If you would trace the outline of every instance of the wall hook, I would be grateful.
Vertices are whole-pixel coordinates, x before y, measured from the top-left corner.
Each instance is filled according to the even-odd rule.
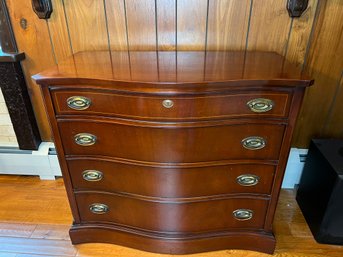
[[[307,8],[308,6],[308,0],[287,0],[287,9],[290,17],[300,17]]]
[[[32,6],[34,11],[40,19],[49,19],[53,10],[51,0],[32,0]]]

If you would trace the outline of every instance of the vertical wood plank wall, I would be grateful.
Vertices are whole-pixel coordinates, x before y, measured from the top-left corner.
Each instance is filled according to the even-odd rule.
[[[264,50],[277,52],[307,70],[316,80],[315,86],[307,91],[293,143],[297,147],[307,147],[311,137],[326,136],[343,137],[343,116],[341,112],[343,105],[343,80],[342,76],[343,62],[343,2],[339,0],[309,0],[309,7],[301,18],[290,18],[285,7],[287,0],[52,0],[54,11],[50,20],[39,20],[33,12],[30,1],[6,0],[9,10],[19,49],[26,53],[27,58],[23,63],[33,104],[43,139],[51,141],[51,135],[39,90],[29,76],[57,63],[70,54],[85,50],[186,50]],[[27,22],[27,28],[21,28],[20,23],[24,18]],[[174,61],[166,59],[161,55],[160,63]],[[128,55],[115,56],[128,61]],[[134,55],[129,58],[134,64]]]

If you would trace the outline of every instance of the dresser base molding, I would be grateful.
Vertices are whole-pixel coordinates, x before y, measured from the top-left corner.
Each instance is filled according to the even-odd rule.
[[[97,225],[73,225],[69,233],[73,244],[90,243],[110,243],[156,253],[171,254],[187,254],[228,249],[252,250],[270,254],[274,253],[276,241],[274,235],[271,233],[251,231],[252,232],[244,231],[240,232],[236,230],[231,232],[221,232],[208,234],[180,236],[162,236],[156,233],[149,233],[117,226]]]

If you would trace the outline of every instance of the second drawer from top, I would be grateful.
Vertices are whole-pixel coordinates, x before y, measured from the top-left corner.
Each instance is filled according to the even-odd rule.
[[[140,161],[163,163],[188,163],[212,161],[248,159],[271,160],[278,160],[284,132],[286,125],[276,124],[232,124],[232,122],[209,122],[185,124],[178,124],[143,122],[118,120],[106,121],[102,120],[68,119],[60,119],[58,124],[64,149],[66,155],[89,155],[108,156]]]

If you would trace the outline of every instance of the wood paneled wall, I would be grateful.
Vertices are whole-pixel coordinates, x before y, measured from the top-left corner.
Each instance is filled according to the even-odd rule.
[[[293,146],[307,147],[310,137],[324,135],[343,136],[343,118],[339,114],[340,108],[343,108],[342,53],[343,2],[339,0],[309,0],[309,7],[302,17],[293,19],[289,17],[286,8],[286,0],[52,0],[54,11],[51,18],[46,21],[38,19],[33,12],[30,1],[7,0],[8,5],[19,49],[25,52],[28,58],[23,63],[30,89],[33,104],[39,122],[42,135],[45,140],[50,140],[51,136],[38,87],[31,81],[30,76],[39,71],[58,62],[67,56],[78,51],[106,49],[117,50],[260,50],[275,51],[285,56],[291,61],[303,66],[317,81],[314,87],[307,91]],[[20,22],[24,18],[29,23],[26,29],[21,28]]]

